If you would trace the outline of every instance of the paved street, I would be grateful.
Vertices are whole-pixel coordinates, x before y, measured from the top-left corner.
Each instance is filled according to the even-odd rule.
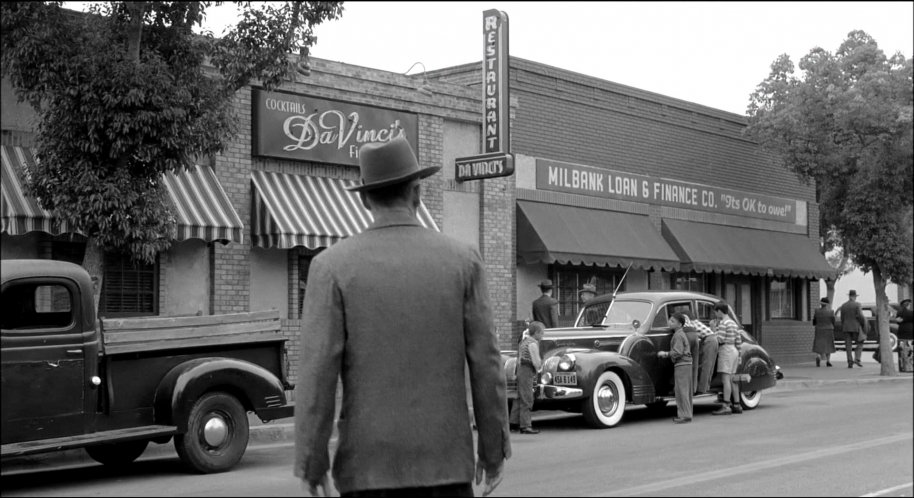
[[[670,423],[676,408],[671,407],[659,415],[640,408],[630,410],[621,426],[603,431],[588,429],[579,415],[553,415],[534,421],[543,432],[537,436],[512,436],[514,455],[507,464],[506,477],[495,496],[912,496],[912,470],[914,463],[911,381],[852,385],[835,384],[811,389],[767,392],[759,409],[736,416],[712,417],[713,400],[697,401],[695,422],[682,426]],[[124,473],[89,464],[69,468],[4,475],[2,496],[147,496],[156,495],[191,496],[301,496],[300,486],[291,474],[292,447],[287,443],[252,446],[239,466],[228,474],[200,476],[184,474],[175,455],[145,457]]]

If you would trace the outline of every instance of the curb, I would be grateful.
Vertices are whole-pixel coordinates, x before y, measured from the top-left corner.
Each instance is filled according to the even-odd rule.
[[[82,449],[75,449],[13,458],[2,463],[2,475],[12,475],[46,469],[50,467],[66,467],[96,464]],[[798,379],[782,380],[770,391],[781,393],[812,389],[829,386],[848,386],[884,383],[910,382],[914,376],[902,374],[898,376],[848,379]],[[249,416],[251,421],[249,443],[249,448],[282,444],[290,444],[294,441],[295,431],[293,422],[278,423],[272,422],[264,424],[252,414]],[[166,444],[151,444],[143,454],[141,459],[162,458],[178,458],[173,441]]]

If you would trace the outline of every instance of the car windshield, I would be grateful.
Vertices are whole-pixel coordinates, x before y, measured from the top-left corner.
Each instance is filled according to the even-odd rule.
[[[651,303],[643,301],[626,301],[616,300],[612,302],[604,302],[586,306],[579,315],[575,327],[586,327],[599,325],[622,329],[631,329],[633,320],[642,323],[646,320],[651,310]]]

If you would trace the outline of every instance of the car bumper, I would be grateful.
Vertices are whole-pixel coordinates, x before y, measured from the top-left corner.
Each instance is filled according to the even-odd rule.
[[[547,385],[540,384],[536,386],[535,393],[535,398],[539,400],[559,400],[580,398],[583,397],[583,389],[565,386]]]

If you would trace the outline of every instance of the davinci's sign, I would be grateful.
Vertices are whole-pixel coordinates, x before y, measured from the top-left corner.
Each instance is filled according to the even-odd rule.
[[[509,58],[508,51],[508,15],[504,12],[492,9],[483,12],[483,45],[484,49],[482,64],[482,104],[483,122],[482,147],[483,155],[457,158],[455,162],[455,176],[457,182],[512,175],[514,170],[513,159],[510,153],[509,132],[509,92],[508,69]]]
[[[371,106],[341,102],[282,92],[270,92],[258,89],[252,91],[253,155],[272,158],[358,166],[358,148],[365,143],[389,141],[402,131],[415,152],[418,147],[418,119],[416,114]]]

